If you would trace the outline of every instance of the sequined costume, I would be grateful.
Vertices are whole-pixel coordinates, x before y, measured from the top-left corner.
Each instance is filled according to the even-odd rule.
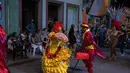
[[[58,21],[53,27],[53,30],[56,32],[52,32],[48,35],[50,40],[50,41],[49,45],[47,45],[42,58],[42,67],[43,73],[67,73],[67,70],[69,66],[69,59],[71,55],[71,50],[70,52],[69,48],[67,48],[64,44],[68,42],[68,40],[67,36],[57,30],[62,30],[60,29],[64,27],[61,27],[61,23],[59,27],[59,25]]]
[[[6,65],[5,61],[6,57],[6,34],[4,30],[0,24],[0,73],[10,73],[10,72],[7,66]]]

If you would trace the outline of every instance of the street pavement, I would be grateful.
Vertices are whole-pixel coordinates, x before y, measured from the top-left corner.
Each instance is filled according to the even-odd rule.
[[[118,53],[117,60],[114,60],[110,61],[107,59],[104,60],[97,56],[95,58],[93,67],[94,69],[94,73],[130,73],[130,51],[129,51],[124,55],[126,56],[120,56],[119,51]],[[9,68],[11,72],[12,73],[42,73],[41,68],[41,60],[40,58],[34,61],[31,61],[27,63],[23,63],[19,65],[11,66]],[[79,62],[76,68],[73,73],[88,73],[87,71],[87,67],[86,69],[82,61],[79,61]],[[68,68],[68,73],[72,73],[73,68],[75,65],[77,61],[75,58],[71,58],[71,63],[69,69]],[[108,49],[103,49],[103,51],[107,57],[109,54]]]

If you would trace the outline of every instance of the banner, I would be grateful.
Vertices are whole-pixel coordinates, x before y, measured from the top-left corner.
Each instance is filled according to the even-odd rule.
[[[107,11],[107,7],[109,6],[110,2],[110,0],[95,0],[88,14],[96,16],[100,16],[105,15]]]

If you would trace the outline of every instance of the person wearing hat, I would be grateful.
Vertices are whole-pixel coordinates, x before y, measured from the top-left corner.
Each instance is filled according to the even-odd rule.
[[[81,50],[85,50],[84,51],[89,54],[89,59],[87,60],[83,60],[85,64],[85,65],[88,69],[88,71],[89,73],[93,73],[93,64],[92,63],[96,54],[100,56],[104,59],[106,58],[103,53],[99,50],[95,42],[94,43],[94,39],[91,32],[90,33],[90,28],[89,27],[86,23],[82,23],[82,25],[81,25],[83,30],[83,34],[82,39],[83,39],[82,43]]]
[[[43,73],[67,73],[67,72],[69,65],[69,58],[71,57],[71,53],[70,49],[66,46],[63,44],[68,43],[68,39],[66,35],[63,33],[62,28],[63,30],[63,25],[61,23],[57,22],[53,25],[53,32],[49,32],[51,33],[48,35],[50,41],[48,45],[46,45],[45,50],[43,54],[42,61],[42,69]]]
[[[104,60],[106,58],[102,52],[100,51],[98,47],[94,41],[94,39],[89,27],[87,23],[86,24],[86,19],[83,18],[84,20],[81,26],[83,31],[82,40],[82,44],[80,50],[86,52],[84,53],[88,53],[89,57],[88,60],[83,60],[83,61],[85,65],[88,69],[88,73],[93,73],[93,63],[92,63],[96,54],[103,58]]]

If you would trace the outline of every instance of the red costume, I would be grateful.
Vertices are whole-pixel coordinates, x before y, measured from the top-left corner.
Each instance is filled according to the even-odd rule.
[[[88,71],[89,73],[93,73],[93,70],[92,63],[96,54],[103,58],[104,60],[106,57],[104,55],[99,49],[94,41],[92,34],[90,31],[90,29],[86,29],[83,34],[82,40],[83,38],[82,42],[83,41],[82,43],[81,50],[85,50],[83,51],[89,54],[89,59],[87,60],[83,60],[85,64],[85,65],[88,69]],[[82,26],[84,28],[88,28],[88,25],[85,23],[83,23]]]
[[[89,26],[87,25],[85,12],[83,10],[83,22],[81,26],[82,26],[83,30],[82,44],[80,51],[82,52],[83,51],[84,55],[81,55],[80,58],[81,56],[81,60],[83,60],[85,65],[88,69],[88,71],[89,73],[93,73],[93,66],[92,68],[93,64],[92,63],[94,59],[95,55],[98,55],[104,59],[106,58],[102,52],[100,51],[98,47],[94,41],[94,39],[91,32],[90,31]],[[88,56],[88,58],[87,59],[83,59],[82,57],[86,57],[85,58]],[[86,53],[86,56],[83,56],[85,55]],[[78,59],[77,56],[76,58]]]
[[[3,29],[1,25],[0,26],[0,73],[10,73],[8,67],[7,68],[5,60],[6,56],[6,34]]]

